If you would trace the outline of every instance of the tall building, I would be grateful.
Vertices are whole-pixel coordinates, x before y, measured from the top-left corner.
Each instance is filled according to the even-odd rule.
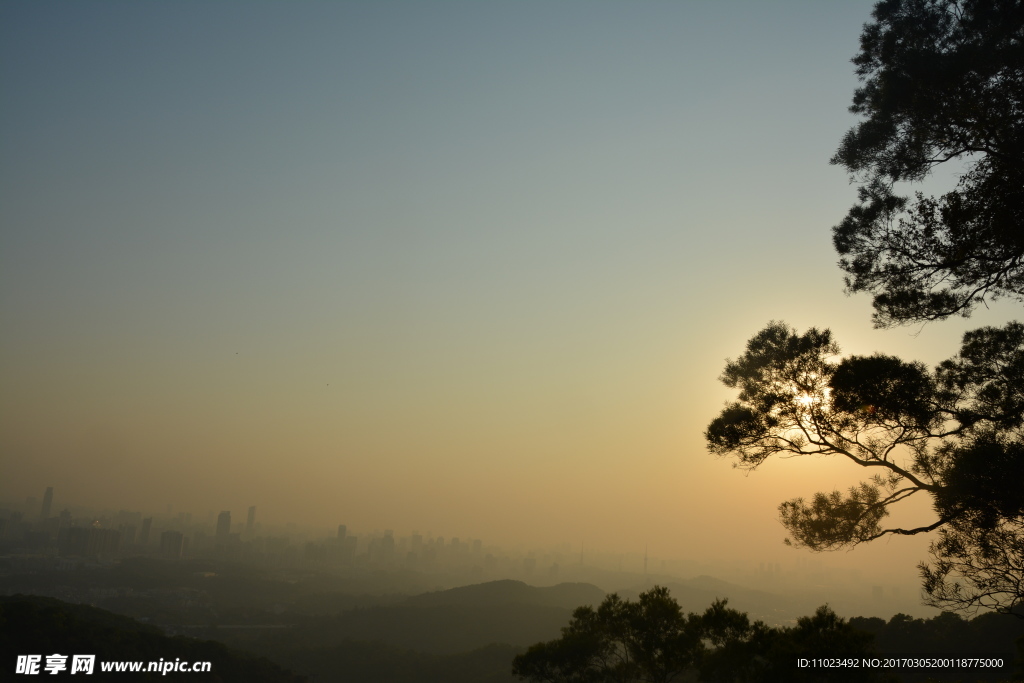
[[[246,536],[250,536],[253,531],[255,520],[256,506],[250,506],[248,510],[247,522],[245,530]]]
[[[230,511],[222,511],[218,517],[216,529],[216,538],[219,543],[223,543],[227,541],[230,534],[231,524],[231,515]]]
[[[169,530],[161,533],[160,546],[160,553],[162,557],[169,559],[181,559],[183,554],[184,537],[182,533],[177,531]]]
[[[347,532],[347,526],[343,524],[338,526],[337,534],[337,538],[342,541],[346,538]]]
[[[139,538],[139,544],[144,547],[148,545],[153,518],[148,516],[147,518],[143,519],[141,532]]]
[[[389,562],[394,558],[395,552],[395,542],[392,530],[386,530],[384,537],[380,539],[379,554],[379,559],[385,562]]]
[[[41,512],[41,519],[45,520],[49,519],[53,500],[53,487],[47,487],[44,496]]]

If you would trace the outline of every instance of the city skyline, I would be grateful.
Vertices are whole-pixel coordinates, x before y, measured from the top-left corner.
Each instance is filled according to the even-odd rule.
[[[450,532],[437,534],[431,529],[374,527],[356,530],[345,524],[320,523],[299,525],[292,521],[264,522],[231,521],[231,510],[208,510],[203,514],[167,506],[164,510],[131,510],[116,506],[100,509],[58,501],[59,515],[44,519],[35,512],[44,504],[32,495],[21,501],[0,500],[0,544],[30,557],[55,551],[62,557],[69,539],[57,542],[68,528],[89,529],[99,532],[93,540],[80,536],[72,540],[72,559],[104,548],[104,561],[157,552],[162,559],[239,558],[239,543],[258,539],[295,542],[300,551],[303,545],[345,543],[350,560],[361,554],[365,557],[375,555],[374,544],[385,538],[399,552],[386,566],[425,569],[402,558],[425,542],[431,546],[468,549],[474,547],[480,561],[483,551],[522,561],[531,558],[558,558],[565,565],[647,574],[648,559],[653,560],[654,573],[686,578],[708,573],[758,585],[767,579],[783,576],[779,567],[809,567],[859,578],[863,571],[871,580],[883,582],[894,595],[911,596],[918,590],[916,577],[909,579],[899,567],[870,564],[855,566],[830,562],[814,554],[769,553],[737,562],[736,558],[705,556],[698,548],[685,555],[651,553],[652,539],[639,535],[627,546],[612,541],[590,545],[572,540],[549,543],[507,545]],[[45,529],[51,540],[39,546],[40,538],[24,547],[12,530],[20,524],[23,532],[31,528]],[[544,579],[544,571],[534,577],[532,568],[522,578]],[[229,542],[236,549],[229,555],[222,555]],[[928,607],[910,610],[925,615]],[[55,487],[46,487],[52,501]],[[109,535],[112,531],[120,534],[120,539]],[[257,506],[247,507],[252,515]]]
[[[271,576],[297,576],[304,580],[371,581],[398,591],[512,580],[542,586],[591,584],[607,591],[656,582],[705,587],[699,590],[724,590],[759,609],[774,624],[792,619],[793,610],[804,609],[823,597],[850,614],[868,612],[887,616],[900,612],[929,617],[936,612],[916,600],[917,587],[883,565],[864,570],[837,565],[826,558],[797,555],[753,558],[741,561],[702,557],[696,553],[684,559],[652,555],[649,543],[633,551],[617,551],[565,543],[543,546],[508,548],[484,539],[390,530],[351,530],[343,523],[332,530],[316,529],[289,523],[281,526],[232,520],[229,509],[202,515],[173,510],[147,515],[145,511],[61,509],[59,515],[44,520],[37,516],[40,500],[32,495],[19,505],[0,499],[0,555],[4,555],[12,581],[0,593],[9,594],[23,590],[15,577],[27,571],[59,577],[71,569],[117,573],[119,566],[147,568],[143,571],[191,572],[194,576],[216,576],[222,572],[252,571]],[[31,589],[60,599],[89,602],[101,595],[109,597],[110,589],[54,587]],[[153,562],[173,563],[157,570]]]

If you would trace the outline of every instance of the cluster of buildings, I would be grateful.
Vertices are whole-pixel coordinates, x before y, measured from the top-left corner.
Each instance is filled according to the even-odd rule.
[[[495,570],[508,563],[493,552],[485,551],[482,541],[426,536],[416,533],[398,539],[391,530],[363,535],[351,534],[345,525],[339,525],[333,535],[314,538],[292,525],[278,533],[265,533],[256,520],[256,506],[249,507],[244,522],[233,522],[232,511],[223,511],[202,521],[189,513],[145,517],[139,512],[121,511],[115,514],[76,514],[66,508],[53,515],[53,487],[47,488],[41,504],[30,497],[20,509],[0,509],[0,556],[48,558],[64,562],[104,562],[130,556],[151,556],[170,560],[215,559],[314,569],[360,567],[376,569],[475,570],[482,573]],[[532,572],[536,566],[536,557],[516,559],[515,570]]]
[[[97,514],[86,510],[54,507],[54,488],[47,488],[41,501],[29,497],[24,503],[0,505],[0,575],[30,575],[115,563],[124,558],[149,557],[171,562],[210,560],[238,563],[288,573],[337,573],[348,576],[366,575],[399,577],[420,574],[444,581],[472,583],[504,578],[519,579],[535,585],[551,585],[569,580],[601,584],[621,581],[620,576],[657,577],[710,575],[763,591],[817,591],[834,596],[839,589],[858,596],[860,602],[870,595],[871,605],[900,601],[903,612],[913,608],[916,591],[909,588],[904,592],[890,581],[866,580],[857,569],[826,567],[820,558],[795,556],[795,563],[733,561],[723,562],[657,560],[649,564],[647,553],[611,553],[571,548],[569,543],[543,550],[506,552],[475,539],[445,538],[415,532],[399,537],[392,530],[354,535],[343,523],[330,532],[303,530],[292,523],[280,528],[258,523],[256,506],[249,506],[242,521],[229,510],[197,517],[185,512],[148,515],[125,510]]]

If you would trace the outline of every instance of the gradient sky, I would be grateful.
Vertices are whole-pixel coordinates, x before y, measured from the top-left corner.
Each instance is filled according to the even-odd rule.
[[[1012,305],[980,312],[971,320],[884,331],[872,330],[868,297],[845,297],[829,234],[856,197],[844,172],[827,161],[854,119],[846,110],[856,83],[850,62],[872,2],[774,2],[6,2],[0,13],[0,497],[17,500],[55,486],[58,506],[76,503],[147,510],[237,510],[257,504],[261,519],[483,538],[498,543],[552,543],[671,556],[790,558],[774,509],[783,499],[852,484],[865,473],[829,460],[774,461],[747,477],[706,453],[701,432],[731,394],[716,381],[726,361],[771,319],[832,328],[845,352],[885,351],[932,364],[956,352],[962,330],[1015,316]],[[845,555],[847,561],[923,556],[923,539],[899,539]]]

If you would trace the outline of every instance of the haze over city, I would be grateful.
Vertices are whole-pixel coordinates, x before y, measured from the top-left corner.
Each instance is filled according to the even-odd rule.
[[[553,547],[674,560],[797,564],[812,559],[889,577],[910,595],[930,537],[893,538],[823,557],[784,546],[776,509],[783,500],[848,487],[865,477],[854,465],[821,458],[777,460],[746,476],[707,452],[702,431],[733,394],[717,381],[725,364],[770,320],[832,329],[844,353],[886,352],[932,365],[956,353],[964,330],[1014,318],[1017,305],[999,303],[938,325],[873,330],[869,296],[846,297],[829,230],[856,199],[845,171],[827,162],[855,118],[846,111],[856,82],[850,61],[873,2],[473,3],[5,3],[0,18],[0,502],[16,508],[53,486],[63,506],[157,514],[233,512],[237,524],[253,504],[267,525],[335,528],[480,539],[508,548]]]

